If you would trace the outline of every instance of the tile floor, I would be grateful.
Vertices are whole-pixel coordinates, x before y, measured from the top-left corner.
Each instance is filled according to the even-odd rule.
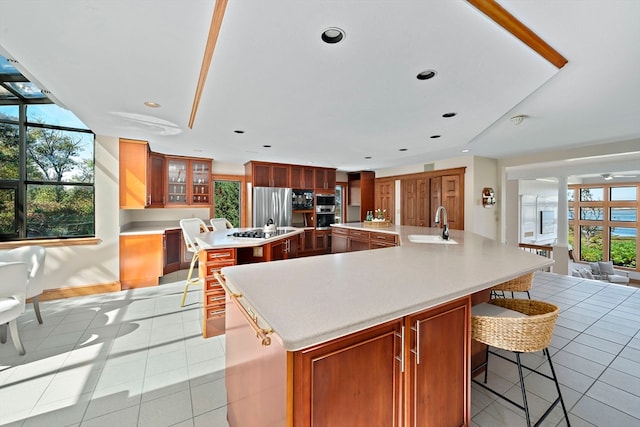
[[[28,354],[19,357],[11,343],[0,345],[0,426],[195,426],[226,426],[224,371],[224,339],[220,337],[205,340],[201,339],[196,288],[191,292],[187,308],[178,307],[183,286],[178,275],[159,287],[51,301],[41,303],[45,324],[38,326],[30,304],[20,320],[20,331]],[[548,273],[536,273],[532,298],[550,301],[561,308],[550,350],[573,426],[639,426],[640,420],[640,289]],[[485,427],[525,425],[523,413],[474,385],[472,389],[472,425]],[[518,401],[520,394],[514,365],[492,356],[490,363],[489,383]],[[530,373],[525,379],[535,420],[549,396],[554,396],[553,384]],[[542,425],[548,426],[566,425],[558,406]],[[533,367],[543,363],[540,352],[525,355],[526,364]]]

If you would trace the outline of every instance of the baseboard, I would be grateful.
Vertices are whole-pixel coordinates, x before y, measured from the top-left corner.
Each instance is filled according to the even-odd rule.
[[[39,301],[44,301],[69,298],[72,297],[106,293],[119,291],[121,290],[121,286],[119,282],[113,282],[109,283],[72,287],[68,287],[53,289],[46,289],[39,297]]]

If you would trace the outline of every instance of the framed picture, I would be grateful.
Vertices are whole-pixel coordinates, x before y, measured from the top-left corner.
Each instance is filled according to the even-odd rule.
[[[540,211],[540,234],[550,234],[554,233],[555,229],[555,216],[554,211],[546,211],[542,210],[544,211]]]

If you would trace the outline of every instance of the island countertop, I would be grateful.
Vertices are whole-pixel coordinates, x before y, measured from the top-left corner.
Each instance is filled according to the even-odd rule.
[[[274,234],[264,238],[234,237],[232,233],[237,232],[256,230],[256,228],[239,228],[225,229],[217,231],[212,231],[200,234],[195,237],[201,249],[214,249],[235,248],[260,246],[269,243],[285,238],[300,234],[304,232],[304,228],[288,227],[277,227],[278,234]]]
[[[260,326],[273,329],[274,336],[288,351],[295,351],[427,309],[550,265],[553,261],[469,232],[450,230],[451,237],[458,244],[430,244],[409,242],[408,236],[412,234],[440,235],[441,229],[407,226],[393,226],[393,229],[365,229],[376,232],[386,231],[400,235],[401,245],[396,247],[292,259],[267,263],[249,264],[223,268],[222,272],[231,291],[243,294],[239,301],[256,315]],[[339,225],[346,228],[364,228],[362,223]]]

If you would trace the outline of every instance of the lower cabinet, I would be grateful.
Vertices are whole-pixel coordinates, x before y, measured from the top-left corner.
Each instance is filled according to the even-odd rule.
[[[270,252],[270,256],[268,256],[267,261],[271,261],[294,258],[297,257],[298,252],[299,236],[292,236],[294,237],[279,240],[273,243],[269,244]]]
[[[225,292],[221,285],[214,275],[219,272],[224,267],[236,265],[237,256],[235,248],[228,248],[226,249],[211,249],[201,250],[199,254],[199,276],[203,282],[202,304],[203,308],[201,314],[203,337],[206,338],[223,334],[225,333],[225,315],[226,311]]]
[[[470,425],[470,297],[466,297],[299,351],[286,352],[275,339],[268,347],[263,346],[233,301],[226,300],[229,308],[226,338],[226,386],[228,394],[228,422],[231,427],[251,425],[288,425],[298,427],[325,427],[343,425],[354,427],[387,426],[456,427]]]
[[[119,237],[120,284],[122,289],[126,289],[158,285],[159,279],[163,274],[163,262],[164,258],[163,243],[163,234],[159,233],[157,234],[123,235]]]
[[[343,228],[337,227],[332,228],[331,247],[331,253],[340,253],[348,251],[348,230]]]
[[[397,234],[362,230],[356,229],[347,229],[335,226],[332,230],[332,253],[349,252],[397,246],[398,238]]]
[[[182,233],[180,229],[176,229],[174,230],[165,230],[163,241],[164,261],[163,274],[168,274],[180,270],[182,263],[183,252]]]

